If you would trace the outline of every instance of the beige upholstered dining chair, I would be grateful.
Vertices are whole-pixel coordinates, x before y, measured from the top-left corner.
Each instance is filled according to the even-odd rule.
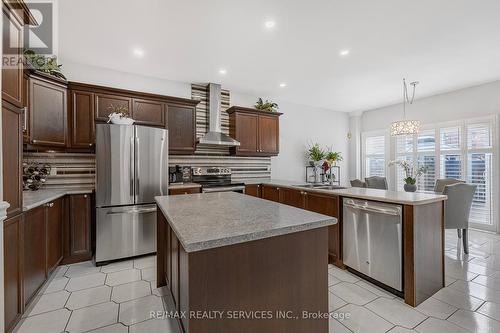
[[[457,179],[451,178],[447,178],[443,179],[437,179],[435,184],[434,191],[435,192],[443,193],[445,186],[460,183],[465,183],[465,181]]]
[[[371,177],[365,178],[366,186],[368,188],[374,189],[378,189],[387,190],[388,188],[386,177],[372,176],[374,177]]]
[[[359,179],[355,179],[350,181],[351,186],[354,187],[364,188],[366,187],[366,183]]]
[[[469,253],[468,240],[469,217],[473,199],[477,186],[478,185],[472,185],[461,182],[445,186],[442,194],[448,196],[448,199],[445,203],[445,229],[457,229],[458,237],[462,237],[464,251],[467,255]]]

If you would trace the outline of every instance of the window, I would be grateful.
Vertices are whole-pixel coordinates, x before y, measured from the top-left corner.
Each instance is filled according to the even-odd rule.
[[[396,138],[396,159],[407,161],[413,165],[416,161],[416,167],[427,166],[427,173],[420,177],[418,181],[418,186],[419,190],[429,191],[433,190],[436,177],[436,164],[435,149],[436,145],[435,138],[435,130],[425,130],[420,132],[418,136],[401,136]],[[405,175],[403,169],[398,167],[396,174],[396,184],[397,190],[403,190]]]
[[[364,177],[377,176],[385,176],[386,169],[385,146],[386,141],[385,139],[385,135],[371,135],[373,136],[366,135],[363,140],[364,158]]]
[[[389,155],[390,148],[386,146],[387,140],[381,133],[363,136],[363,151],[364,171],[366,176],[385,176],[387,161],[392,159],[407,161],[418,166],[427,166],[427,173],[419,178],[417,185],[419,191],[433,191],[437,178],[452,178],[464,180],[468,183],[477,185],[470,216],[470,222],[473,227],[494,231],[496,214],[495,205],[497,199],[494,185],[497,178],[496,170],[495,121],[493,117],[476,120],[464,120],[451,123],[428,126],[417,135],[395,137],[392,142],[396,147]],[[397,167],[389,173],[395,185],[395,190],[402,191],[404,186],[404,173],[401,167]]]
[[[467,158],[466,179],[468,183],[475,184],[477,187],[474,197],[470,217],[470,222],[476,224],[489,226],[493,224],[493,190],[492,192],[493,168],[492,125],[487,122],[469,124],[466,126],[467,134]]]

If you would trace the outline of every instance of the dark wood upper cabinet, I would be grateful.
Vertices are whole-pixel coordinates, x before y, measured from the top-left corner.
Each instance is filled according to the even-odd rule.
[[[263,115],[259,115],[259,128],[258,132],[259,142],[259,151],[261,154],[272,155],[277,155],[279,152],[279,117],[274,115],[272,116]]]
[[[124,96],[108,94],[100,93],[95,93],[95,112],[96,120],[101,121],[108,121],[108,115],[120,109],[127,110],[130,116],[132,113],[132,98]]]
[[[94,93],[85,91],[74,90],[70,90],[70,146],[73,148],[87,148],[92,147],[95,143],[95,132]]]
[[[46,204],[46,214],[47,246],[47,271],[50,273],[56,268],[61,261],[63,256],[63,198],[60,198],[52,202]]]
[[[34,145],[38,145],[56,147],[65,147],[67,142],[66,138],[67,120],[67,85],[59,80],[50,79],[45,75],[31,74],[29,78],[29,87],[30,143]]]
[[[24,301],[22,298],[22,264],[23,260],[22,255],[22,215],[19,215],[3,222],[4,254],[4,304],[5,332],[10,332],[22,315],[24,307]]]
[[[3,43],[2,41],[4,55],[2,69],[2,98],[17,107],[22,108],[22,93],[23,65],[21,60],[23,53],[23,21],[15,12],[3,5]]]
[[[139,124],[165,127],[165,104],[160,101],[141,99],[133,99],[132,118]]]
[[[79,194],[77,195],[69,195],[67,198],[68,202],[67,207],[67,223],[64,229],[64,263],[71,263],[91,259],[92,255],[91,240],[91,223],[92,219],[91,208],[91,195],[87,194]]]
[[[35,294],[40,287],[45,282],[46,276],[46,213],[44,205],[28,211],[24,215],[23,232],[24,238],[23,275],[24,297],[24,304],[27,304]]]
[[[11,217],[22,212],[22,128],[22,110],[6,103],[2,107],[2,122],[3,160],[3,200],[9,202],[10,206],[7,210],[7,216]]]
[[[196,108],[195,106],[175,104],[167,104],[167,126],[169,138],[169,152],[172,154],[192,154],[196,148]]]
[[[279,154],[279,118],[282,113],[256,110],[256,109],[234,106],[227,110],[230,115],[230,136],[240,142],[240,146],[231,148],[232,155],[249,156],[274,156]]]

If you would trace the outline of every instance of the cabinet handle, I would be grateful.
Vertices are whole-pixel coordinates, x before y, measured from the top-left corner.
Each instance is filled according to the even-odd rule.
[[[37,140],[32,140],[32,143],[37,143]]]
[[[54,203],[53,202],[51,203],[46,203],[45,206],[51,208],[49,207],[53,207]]]
[[[86,193],[83,197],[86,198],[87,198],[87,197]]]
[[[278,187],[275,189],[278,191],[281,189]]]
[[[27,130],[27,116],[28,108],[26,107],[23,108],[24,114],[24,119],[23,132],[26,132]]]
[[[89,143],[89,147],[93,146],[93,144],[91,143]]]

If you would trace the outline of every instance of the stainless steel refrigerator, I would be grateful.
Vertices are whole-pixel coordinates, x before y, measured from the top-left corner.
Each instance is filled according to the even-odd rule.
[[[166,130],[157,128],[133,125],[96,124],[96,238],[95,261],[97,265],[113,260],[141,255],[156,252],[156,205],[153,197],[168,194],[168,136]]]

